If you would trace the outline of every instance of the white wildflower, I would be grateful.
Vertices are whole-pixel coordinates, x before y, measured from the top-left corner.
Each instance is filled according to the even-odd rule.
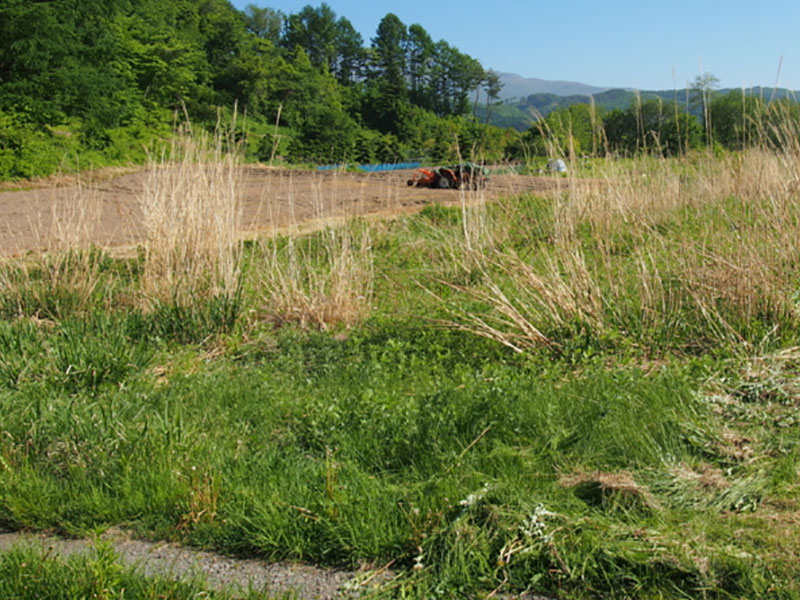
[[[414,560],[413,570],[417,571],[424,569],[424,562],[423,564],[424,557],[424,553],[421,547],[417,547],[418,553]]]
[[[459,505],[466,507],[472,506],[482,500],[487,493],[491,490],[491,486],[487,483],[479,491],[470,494],[464,499],[459,502]]]
[[[549,544],[552,540],[552,535],[547,533],[547,527],[546,518],[558,516],[557,514],[546,509],[543,505],[539,504],[535,508],[532,514],[528,515],[524,522],[520,526],[520,531],[526,539],[533,541],[537,541]]]

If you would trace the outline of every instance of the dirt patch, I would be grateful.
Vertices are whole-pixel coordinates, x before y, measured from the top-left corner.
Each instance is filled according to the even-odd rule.
[[[609,472],[596,471],[591,473],[575,473],[562,475],[559,480],[559,484],[563,487],[573,489],[577,497],[584,501],[590,506],[608,508],[622,507],[627,510],[634,509],[659,509],[658,503],[646,487],[637,483],[629,472],[625,471]]]
[[[406,186],[410,171],[397,171],[371,174],[288,170],[246,165],[242,169],[239,191],[243,214],[242,233],[266,232],[295,227],[309,226],[316,222],[362,215],[391,216],[416,212],[429,203],[455,204],[461,202],[463,191],[413,188]],[[103,177],[87,175],[78,182],[69,179],[38,182],[25,190],[0,191],[0,254],[22,254],[70,244],[76,225],[80,225],[82,241],[110,247],[131,246],[142,241],[140,198],[148,178],[146,170],[125,173],[103,172]],[[568,186],[567,179],[502,174],[493,176],[486,190],[478,193],[487,200],[520,193],[545,193]],[[466,192],[467,198],[476,198],[476,192]]]

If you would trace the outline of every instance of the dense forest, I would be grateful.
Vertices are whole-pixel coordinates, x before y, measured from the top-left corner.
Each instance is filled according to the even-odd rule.
[[[375,35],[367,44],[349,22],[324,3],[290,15],[252,5],[240,12],[225,0],[53,0],[49,1],[5,0],[0,15],[0,178],[27,177],[46,173],[78,160],[100,162],[137,160],[154,139],[168,137],[176,117],[207,125],[229,115],[235,106],[243,128],[247,128],[250,154],[264,161],[277,152],[292,161],[391,161],[418,156],[440,161],[454,157],[456,148],[482,150],[491,146],[497,159],[502,155],[504,131],[484,125],[472,117],[478,93],[495,103],[499,89],[496,75],[445,41],[434,41],[420,24],[405,25],[395,14],[387,14],[377,26]]]
[[[421,24],[407,25],[390,12],[377,25],[374,37],[366,42],[347,19],[324,4],[287,15],[255,4],[240,12],[225,0],[3,0],[0,17],[0,179],[24,178],[101,165],[141,161],[157,141],[169,138],[178,120],[209,128],[237,113],[237,139],[244,141],[248,159],[324,163],[369,163],[420,159],[438,163],[470,155],[488,161],[545,154],[660,152],[670,154],[713,142],[738,148],[769,103],[761,98],[698,88],[686,102],[643,96],[612,97],[613,105],[553,96],[544,100],[548,106],[527,110],[526,132],[513,129],[515,114],[499,101],[501,86],[498,75],[444,40],[434,41]]]

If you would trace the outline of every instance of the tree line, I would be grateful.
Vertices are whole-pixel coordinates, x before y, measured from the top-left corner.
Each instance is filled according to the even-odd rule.
[[[368,44],[345,17],[337,16],[329,5],[306,6],[296,14],[285,15],[273,9],[251,5],[239,12],[226,0],[4,0],[0,12],[0,177],[27,177],[55,170],[67,160],[97,162],[136,160],[152,140],[169,136],[176,113],[201,124],[212,124],[235,105],[259,133],[260,142],[250,144],[251,153],[263,158],[277,148],[266,125],[279,124],[283,141],[277,147],[290,160],[367,162],[397,160],[410,157],[453,158],[458,148],[485,146],[501,156],[504,132],[473,119],[475,92],[496,104],[500,89],[498,76],[444,40],[434,41],[420,23],[408,26],[391,12],[382,19]]]
[[[755,146],[777,148],[800,144],[800,104],[788,96],[773,98],[746,90],[733,90],[721,93],[714,89],[716,80],[710,73],[697,78],[683,100],[635,95],[627,108],[608,108],[588,102],[581,102],[556,109],[540,118],[507,149],[507,153],[518,158],[529,156],[629,156],[646,153],[667,156],[680,155],[692,150],[707,148],[715,151],[744,149]]]
[[[787,133],[778,129],[779,114],[797,120],[797,105],[787,98],[772,102],[756,96],[715,93],[713,76],[698,82],[689,104],[639,97],[626,109],[603,110],[582,104],[565,107],[537,120],[526,133],[489,125],[494,110],[499,114],[500,77],[444,40],[434,40],[420,23],[407,25],[391,12],[380,19],[373,37],[365,41],[346,17],[338,15],[325,3],[290,14],[252,4],[240,12],[226,0],[3,0],[0,11],[0,179],[30,177],[68,169],[144,160],[153,143],[172,136],[176,117],[209,128],[234,109],[248,118],[239,134],[251,159],[267,160],[279,155],[290,162],[343,163],[389,162],[412,159],[443,162],[471,156],[490,161],[552,154],[598,155],[658,152],[669,156],[702,146],[740,148],[764,139],[786,143]]]

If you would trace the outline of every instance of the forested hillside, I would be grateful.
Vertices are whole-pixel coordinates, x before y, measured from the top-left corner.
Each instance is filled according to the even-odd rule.
[[[502,131],[485,126],[472,118],[476,89],[484,88],[493,102],[499,91],[496,76],[444,40],[434,41],[420,23],[407,26],[391,13],[379,21],[373,38],[365,41],[348,20],[324,4],[289,15],[252,5],[242,13],[225,0],[55,0],[49,1],[5,0],[0,15],[0,178],[31,177],[60,169],[141,159],[152,140],[169,136],[176,116],[207,126],[216,122],[220,110],[226,119],[236,105],[238,114],[247,116],[248,148],[253,157],[267,159],[278,153],[293,161],[390,161],[408,157],[453,158],[457,146],[501,155],[504,144]]]
[[[523,98],[514,98],[506,100],[500,105],[492,109],[490,123],[501,127],[512,127],[520,131],[526,131],[536,119],[545,117],[554,111],[578,104],[593,104],[601,110],[606,111],[616,109],[625,110],[638,101],[657,100],[668,103],[677,103],[680,109],[703,119],[702,90],[693,88],[679,90],[649,90],[637,91],[622,89],[611,89],[591,95],[559,95],[551,93],[535,93]],[[754,98],[762,102],[796,100],[798,93],[782,88],[771,89],[760,87],[756,87],[743,90],[735,89],[709,90],[714,98],[730,96]],[[484,106],[478,106],[479,119],[487,114]]]
[[[482,160],[523,159],[532,155],[625,154],[642,152],[677,153],[704,145],[738,148],[751,139],[765,139],[770,111],[797,113],[797,106],[787,91],[717,91],[710,73],[685,92],[632,92],[613,89],[591,97],[535,94],[515,104],[500,103],[501,77],[444,40],[434,41],[421,23],[408,25],[389,12],[376,25],[375,36],[365,41],[348,20],[324,4],[287,15],[267,7],[251,6],[240,12],[226,0],[4,0],[0,10],[0,179],[19,179],[110,164],[141,162],[159,141],[170,139],[177,123],[190,122],[196,127],[214,127],[219,121],[230,125],[234,110],[238,116],[235,139],[243,144],[248,160],[356,164],[417,159],[439,163],[469,156]]]

